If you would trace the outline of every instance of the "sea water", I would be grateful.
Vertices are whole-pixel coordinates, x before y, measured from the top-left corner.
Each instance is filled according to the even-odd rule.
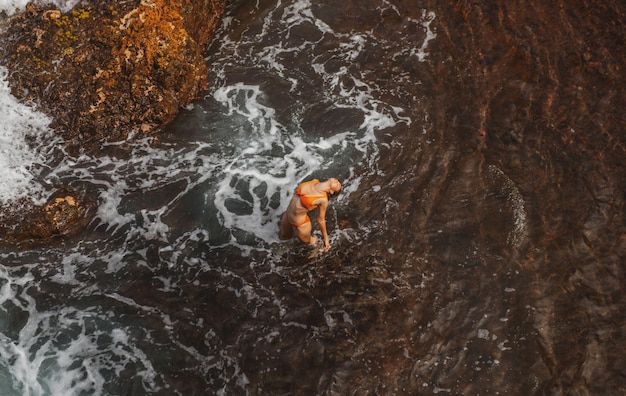
[[[408,48],[365,31],[340,32],[316,16],[311,1],[301,0],[288,3],[265,4],[252,11],[266,15],[247,30],[233,15],[226,15],[209,54],[210,88],[204,99],[189,105],[159,140],[148,138],[106,144],[99,155],[71,157],[54,148],[62,145],[49,128],[50,118],[37,111],[35,104],[18,103],[10,94],[4,69],[0,69],[1,132],[0,202],[6,206],[23,197],[40,203],[56,188],[68,186],[94,195],[98,206],[83,238],[46,247],[15,251],[7,247],[0,252],[0,389],[7,395],[147,394],[172,388],[171,394],[184,393],[172,370],[171,359],[194,362],[180,369],[203,387],[225,395],[234,389],[245,390],[248,380],[237,356],[229,355],[227,343],[200,316],[188,324],[205,340],[202,345],[190,345],[181,334],[179,313],[193,306],[173,312],[158,300],[178,296],[184,288],[221,290],[246,304],[253,318],[262,305],[274,306],[282,318],[288,309],[261,283],[228,264],[249,256],[249,268],[261,267],[270,274],[281,270],[275,264],[286,251],[278,238],[278,221],[298,183],[310,178],[339,177],[345,189],[333,206],[345,205],[367,175],[377,173],[378,136],[399,124],[410,125],[413,121],[400,103],[387,103],[385,89],[371,76],[372,70],[356,68],[354,61],[374,46],[389,46],[391,56],[404,56],[421,63],[427,58],[428,42],[436,37],[429,25],[436,15],[425,11],[405,22],[423,38]],[[331,235],[331,245],[339,238],[357,238],[357,230],[347,228]],[[9,15],[24,7],[25,2],[4,1],[0,5]],[[134,293],[147,285],[139,279],[148,279],[153,291],[141,296]],[[66,11],[76,2],[55,2]],[[222,278],[214,284],[205,284],[207,276]],[[338,218],[330,211],[328,221],[336,224]],[[291,67],[296,57],[306,66]]]

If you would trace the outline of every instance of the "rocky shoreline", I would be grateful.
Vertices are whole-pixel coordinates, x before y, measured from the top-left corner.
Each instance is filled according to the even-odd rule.
[[[83,2],[66,13],[51,6],[40,6],[29,3],[25,10],[9,19],[1,34],[0,64],[8,69],[12,94],[21,101],[31,101],[53,119],[51,126],[65,142],[64,150],[73,155],[98,153],[103,144],[158,134],[159,130],[173,120],[180,109],[202,94],[206,87],[207,67],[203,55],[225,9],[226,0],[138,0],[119,2],[103,1]],[[65,186],[57,186],[44,206],[8,205],[2,212],[3,223],[0,229],[0,241],[11,243],[47,240],[54,236],[78,233],[89,221],[88,217],[97,203],[81,192],[73,191]]]

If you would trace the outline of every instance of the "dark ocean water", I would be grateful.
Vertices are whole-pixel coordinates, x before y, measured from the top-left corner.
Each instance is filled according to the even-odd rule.
[[[623,2],[508,1],[506,5],[480,1],[267,1],[232,3],[206,56],[211,69],[207,96],[185,109],[159,139],[111,145],[97,157],[57,158],[44,177],[91,193],[100,205],[87,234],[38,248],[0,250],[0,385],[4,395],[327,395],[626,395],[626,273],[626,118],[624,114],[626,6]],[[277,238],[278,220],[297,183],[312,178],[338,177],[345,188],[327,213],[332,248],[328,254]]]

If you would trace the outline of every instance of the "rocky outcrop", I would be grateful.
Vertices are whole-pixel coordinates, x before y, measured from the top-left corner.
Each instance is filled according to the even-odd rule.
[[[54,118],[52,127],[64,136],[71,153],[96,151],[102,142],[123,140],[130,136],[151,134],[172,120],[180,108],[199,95],[206,87],[207,68],[202,53],[209,41],[224,8],[225,0],[136,0],[123,2],[109,1],[84,2],[65,14],[58,9],[29,5],[27,10],[13,19],[2,40],[5,45],[1,51],[1,59],[11,72],[10,79],[14,95],[20,99],[34,101]]]
[[[199,96],[206,87],[207,67],[202,54],[209,42],[225,7],[225,0],[133,0],[124,2],[101,0],[80,3],[66,14],[51,6],[28,5],[25,11],[11,18],[1,36],[0,63],[9,69],[9,81],[14,96],[21,100],[34,102],[53,119],[51,126],[65,141],[69,154],[96,153],[103,143],[153,134],[175,117],[180,108]],[[0,238],[10,241],[47,238],[76,232],[83,225],[90,210],[77,194],[57,191],[44,206],[12,214],[2,213],[3,225],[0,229]]]
[[[77,192],[64,189],[60,189],[52,195],[42,207],[33,206],[30,202],[13,202],[11,206],[3,208],[0,218],[0,240],[6,243],[25,245],[30,245],[40,241],[46,241],[58,236],[71,236],[80,232],[88,223],[95,207],[92,200],[88,200],[85,196]]]

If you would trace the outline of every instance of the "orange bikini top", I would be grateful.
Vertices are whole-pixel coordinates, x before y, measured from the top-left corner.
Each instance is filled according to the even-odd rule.
[[[313,180],[301,183],[296,190],[296,194],[300,196],[300,200],[303,207],[310,211],[314,209],[319,205],[314,205],[312,202],[320,198],[327,198],[327,194],[314,196],[305,195],[302,191],[302,187],[307,184],[314,183],[319,183],[319,179],[313,179]]]

